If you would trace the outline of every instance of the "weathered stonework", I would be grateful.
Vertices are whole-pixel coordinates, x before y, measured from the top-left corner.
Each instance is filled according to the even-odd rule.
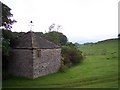
[[[16,76],[22,76],[30,78],[34,75],[32,75],[33,70],[32,66],[33,68],[32,64],[33,66],[32,55],[32,50],[22,49],[13,49],[13,50],[12,54],[13,53],[12,57],[9,61],[8,70],[8,72]]]
[[[60,63],[61,57],[61,48],[54,44],[44,39],[40,38],[39,38],[33,33],[28,33],[19,39],[21,40],[21,41],[19,45],[18,45],[13,49],[13,53],[10,61],[9,62],[8,69],[9,73],[13,74],[13,75],[26,77],[31,78],[33,79],[38,77],[41,76],[56,72],[58,71],[61,65],[61,61]],[[29,41],[27,42],[32,42],[29,44],[25,42],[25,38]],[[39,41],[43,41],[45,43],[43,43]],[[25,37],[24,39],[22,42],[23,37]],[[26,43],[24,46],[24,42]],[[26,46],[29,45],[28,47]]]
[[[46,75],[50,73],[53,73],[58,71],[60,67],[60,62],[61,54],[60,56],[61,52],[61,49],[37,49],[39,50],[34,50],[33,53],[33,77],[34,75],[33,79],[34,78],[41,76]]]

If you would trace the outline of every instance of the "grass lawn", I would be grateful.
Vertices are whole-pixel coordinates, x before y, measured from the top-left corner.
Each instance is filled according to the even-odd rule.
[[[21,77],[12,77],[6,80],[3,80],[3,88],[12,87],[25,88],[29,87],[30,88],[118,88],[118,44],[117,40],[110,40],[108,41],[107,41],[91,45],[81,45],[78,47],[85,55],[86,53],[86,58],[83,63],[80,64],[72,67],[65,72],[60,72],[37,78],[33,80]]]

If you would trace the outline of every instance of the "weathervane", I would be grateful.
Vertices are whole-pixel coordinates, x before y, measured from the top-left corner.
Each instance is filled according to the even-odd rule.
[[[30,28],[31,33],[32,32],[32,28],[34,25],[33,26],[33,21],[30,21],[30,26],[29,24]]]

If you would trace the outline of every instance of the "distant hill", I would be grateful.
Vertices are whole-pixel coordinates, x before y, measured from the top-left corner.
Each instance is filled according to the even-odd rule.
[[[111,38],[113,39],[108,39],[96,42],[99,43],[111,42],[118,40],[118,38]]]
[[[100,55],[113,53],[118,51],[118,39],[116,38],[114,39],[109,39],[101,41],[99,41],[96,43],[87,44],[79,45],[79,48],[82,52],[83,50],[83,54],[84,53],[87,55]]]

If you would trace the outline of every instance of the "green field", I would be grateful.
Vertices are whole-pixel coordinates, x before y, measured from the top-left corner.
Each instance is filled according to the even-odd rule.
[[[86,58],[85,59],[81,64],[74,66],[66,71],[67,72],[60,72],[37,78],[37,79],[32,80],[30,79],[19,77],[12,77],[6,80],[3,80],[3,88],[6,87],[24,88],[62,88],[118,88],[118,40],[109,40],[101,42],[95,44],[81,45],[77,47],[82,51]]]

